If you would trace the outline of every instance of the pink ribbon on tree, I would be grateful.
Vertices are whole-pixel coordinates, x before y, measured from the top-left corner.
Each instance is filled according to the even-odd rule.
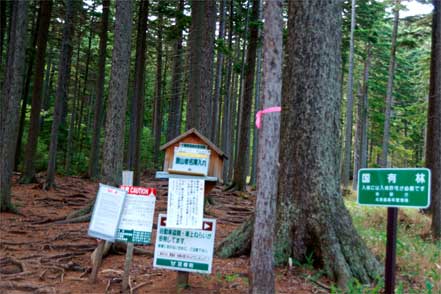
[[[261,116],[264,114],[275,112],[281,112],[281,107],[279,106],[274,106],[276,107],[271,107],[261,110],[256,113],[256,121],[255,119],[256,126],[259,130],[261,126]]]

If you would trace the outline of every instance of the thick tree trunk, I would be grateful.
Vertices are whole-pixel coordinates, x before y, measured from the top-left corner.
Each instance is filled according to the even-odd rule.
[[[233,182],[238,190],[243,191],[246,185],[246,179],[249,170],[248,166],[249,162],[249,145],[250,123],[250,115],[252,108],[252,98],[254,86],[254,78],[257,47],[258,29],[257,23],[259,15],[259,0],[253,0],[252,15],[251,15],[249,32],[250,30],[249,44],[247,49],[246,68],[243,99],[239,109],[240,113],[239,130],[237,157],[235,161]]]
[[[171,87],[171,92],[169,112],[168,118],[167,133],[167,141],[169,141],[176,137],[180,134],[181,116],[182,103],[181,100],[181,91],[183,64],[183,48],[182,44],[183,40],[183,32],[184,0],[180,0],[178,5],[176,21],[176,26],[177,34],[174,46],[173,55],[173,65]]]
[[[434,239],[441,239],[441,0],[433,0],[434,8],[432,28],[432,43],[431,66],[429,101],[427,129],[426,160],[426,166],[431,169],[432,175],[431,189],[432,199],[431,203],[432,213],[432,234]]]
[[[356,0],[352,0],[351,8],[351,21],[350,40],[349,61],[348,82],[347,97],[346,112],[345,135],[344,156],[343,160],[342,177],[342,183],[343,189],[347,189],[349,185],[349,180],[351,160],[352,135],[353,115],[353,80],[354,58],[354,34],[356,22],[356,10],[355,8],[356,4]]]
[[[210,131],[210,139],[217,144],[218,140],[218,127],[219,109],[220,109],[219,105],[221,100],[221,96],[220,94],[222,78],[223,70],[222,72],[224,54],[220,48],[217,53],[216,68],[215,84],[214,91],[214,95],[212,103],[212,115],[211,119],[212,123],[212,127]],[[226,0],[221,0],[220,7],[220,16],[219,25],[218,40],[218,44],[223,44],[225,32],[225,12]]]
[[[276,217],[276,205],[279,163],[279,147],[280,113],[273,113],[262,116],[262,127],[259,131],[259,144],[257,180],[257,194],[255,220],[254,226],[260,230],[254,230],[251,253],[250,282],[251,286],[250,293],[260,294],[265,293],[271,294],[275,292],[275,280],[273,250],[273,246]],[[283,29],[282,0],[274,0],[265,2],[264,13],[264,55],[262,89],[262,105],[263,109],[275,106],[279,106],[281,102],[282,80],[283,50]],[[260,8],[259,0],[257,4]]]
[[[98,75],[96,83],[96,96],[94,106],[93,132],[92,134],[91,149],[89,159],[88,176],[91,178],[96,178],[100,172],[98,171],[99,165],[99,156],[101,129],[103,118],[103,98],[104,92],[105,70],[108,25],[109,21],[109,12],[110,0],[103,0],[103,9],[101,26],[100,31],[100,37],[98,61]]]
[[[160,11],[158,18],[157,38],[156,55],[157,59],[156,64],[156,77],[154,97],[154,108],[153,123],[154,143],[154,147],[153,160],[155,168],[160,166],[159,159],[159,151],[161,139],[162,119],[162,84],[163,77],[162,73],[163,69],[163,35],[162,37],[163,29],[163,15]]]
[[[30,122],[24,160],[24,172],[20,183],[25,183],[36,182],[34,162],[38,143],[38,138],[40,130],[40,116],[42,104],[42,94],[44,71],[46,51],[52,6],[52,1],[42,1],[40,9],[40,17],[39,26],[37,34],[37,48],[34,79],[31,106],[32,104]]]
[[[341,6],[338,0],[330,1],[317,0],[305,2],[293,1],[289,3],[288,39],[287,46],[292,52],[287,58],[286,72],[284,76],[281,130],[279,192],[277,212],[278,220],[275,250],[276,264],[287,263],[289,256],[302,262],[308,254],[312,253],[316,261],[323,266],[328,276],[337,282],[340,287],[345,287],[352,278],[356,278],[363,283],[371,282],[378,274],[380,269],[379,265],[354,228],[349,214],[340,195],[339,167],[340,163],[339,133],[340,103],[340,74]],[[310,30],[301,30],[307,25]]]
[[[144,115],[145,66],[146,36],[149,3],[148,0],[142,0],[139,5],[138,22],[136,46],[136,54],[135,77],[134,93],[131,104],[130,134],[129,138],[128,155],[128,169],[134,171],[133,185],[138,186],[140,183],[140,139],[142,134]]]
[[[388,75],[387,90],[385,104],[385,109],[384,126],[382,146],[382,151],[380,160],[380,164],[383,168],[388,166],[388,149],[390,134],[390,129],[392,109],[393,99],[393,87],[394,77],[396,58],[396,48],[399,20],[399,6],[402,0],[395,0],[394,11],[394,17],[392,37],[391,46],[391,51],[389,64]]]
[[[192,0],[192,23],[189,37],[190,49],[190,66],[189,89],[186,124],[187,129],[194,127],[198,129],[202,134],[208,137],[212,126],[211,121],[212,82],[213,68],[214,46],[216,15],[216,1],[208,1]]]
[[[11,184],[14,161],[15,150],[18,131],[19,105],[22,92],[25,52],[26,44],[25,46],[26,34],[28,1],[15,1],[12,5],[12,12],[10,36],[7,53],[6,70],[1,92],[0,127],[0,163],[0,212],[15,210],[11,202]]]
[[[3,54],[4,40],[6,33],[6,21],[7,17],[6,12],[6,1],[0,1],[0,73],[3,73]],[[1,88],[1,84],[0,82],[0,86]]]
[[[369,71],[371,55],[371,46],[369,43],[367,46],[366,58],[364,66],[363,80],[358,98],[357,114],[358,116],[357,121],[356,136],[356,141],[354,151],[354,160],[353,183],[353,189],[356,190],[358,182],[358,170],[367,167],[367,157],[368,147],[367,143],[368,113],[368,89]]]
[[[49,156],[46,180],[44,187],[45,189],[49,189],[54,186],[54,182],[56,167],[56,163],[59,129],[62,122],[63,107],[66,103],[67,99],[68,86],[70,77],[70,67],[73,49],[72,44],[72,39],[74,27],[73,18],[75,14],[74,8],[76,4],[71,0],[66,0],[66,11],[61,48],[58,75],[58,81],[53,118],[49,151]]]
[[[114,35],[114,43],[112,57],[112,65],[109,89],[109,96],[106,117],[105,140],[104,144],[103,157],[102,179],[104,183],[115,186],[121,185],[121,177],[123,162],[123,155],[125,120],[127,101],[127,94],[129,74],[131,40],[132,20],[132,1],[116,0],[116,10]]]

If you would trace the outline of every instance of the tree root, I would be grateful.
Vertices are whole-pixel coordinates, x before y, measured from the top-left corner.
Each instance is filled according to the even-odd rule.
[[[216,255],[222,258],[226,258],[235,257],[243,255],[249,255],[251,248],[251,244],[253,233],[254,219],[254,215],[249,218],[240,226],[236,229],[226,238],[220,243],[216,249]]]
[[[238,187],[237,183],[233,182],[231,184],[224,189],[223,188],[223,192],[233,192],[238,191]]]
[[[65,219],[53,222],[55,224],[66,224],[79,223],[86,222],[90,221],[92,213],[91,212],[84,215],[79,216],[71,218],[69,218],[69,214]]]

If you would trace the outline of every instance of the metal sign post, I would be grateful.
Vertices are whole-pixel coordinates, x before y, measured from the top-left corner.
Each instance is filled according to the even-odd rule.
[[[420,208],[427,208],[430,204],[430,187],[431,173],[429,169],[423,168],[372,168],[368,169],[359,169],[358,178],[357,201],[359,205],[376,206],[383,206],[388,207],[387,218],[387,237],[386,250],[385,273],[385,294],[392,294],[395,292],[396,245],[397,237],[397,219],[399,207]]]

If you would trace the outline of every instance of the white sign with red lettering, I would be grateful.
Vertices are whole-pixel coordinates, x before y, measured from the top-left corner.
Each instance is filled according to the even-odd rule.
[[[124,190],[109,186],[100,184],[95,203],[92,216],[89,227],[88,234],[90,236],[113,242],[115,239],[120,218],[127,192]]]
[[[121,220],[118,229],[117,240],[139,244],[151,244],[151,237],[156,197],[156,189],[152,188],[139,187],[135,186],[127,186],[123,185],[119,187],[128,192],[122,213]]]

